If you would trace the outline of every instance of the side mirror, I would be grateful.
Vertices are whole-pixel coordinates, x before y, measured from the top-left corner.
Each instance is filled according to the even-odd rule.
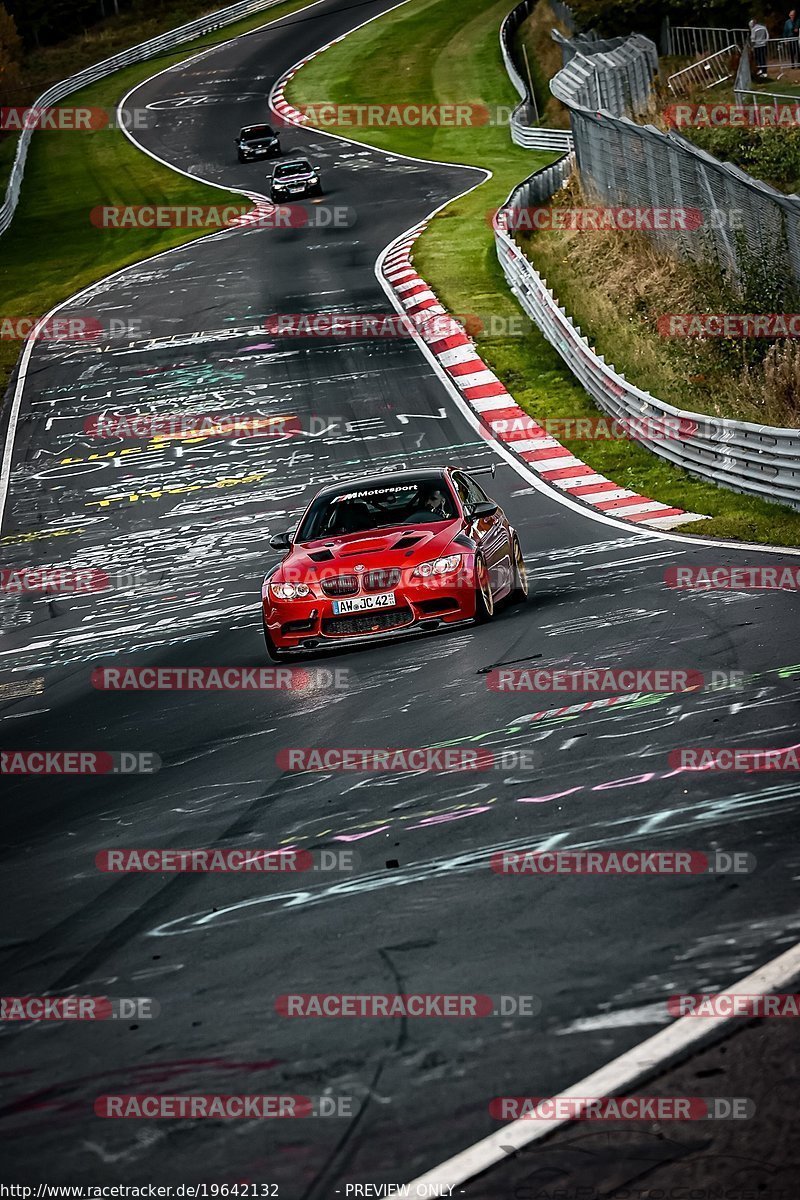
[[[291,541],[289,532],[285,531],[274,535],[270,539],[270,545],[273,549],[280,550],[287,550],[291,548]]]
[[[491,501],[485,501],[475,504],[470,510],[469,515],[471,519],[489,518],[495,515],[499,509],[499,505]]]

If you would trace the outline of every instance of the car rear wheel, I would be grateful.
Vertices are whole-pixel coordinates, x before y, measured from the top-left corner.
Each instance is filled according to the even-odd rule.
[[[477,623],[484,623],[492,619],[494,612],[494,601],[488,569],[482,555],[477,555],[475,566],[476,616]]]
[[[528,598],[529,587],[524,560],[519,542],[515,535],[512,546],[512,558],[513,584],[510,599],[515,602],[523,602]]]

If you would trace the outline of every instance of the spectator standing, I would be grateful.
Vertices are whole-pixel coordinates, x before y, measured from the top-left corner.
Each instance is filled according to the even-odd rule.
[[[763,79],[767,78],[767,45],[769,38],[767,27],[752,18],[749,23],[750,33],[750,43],[753,49],[755,60],[757,77]]]
[[[790,60],[792,68],[796,69],[800,60],[799,51],[800,47],[798,39],[800,34],[800,22],[798,22],[796,10],[789,11],[783,30],[783,40],[789,40]]]

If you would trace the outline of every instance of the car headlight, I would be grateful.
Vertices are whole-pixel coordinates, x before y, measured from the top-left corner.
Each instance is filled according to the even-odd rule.
[[[435,575],[447,574],[456,570],[459,566],[463,557],[459,553],[423,563],[414,568],[412,575],[425,578]]]
[[[298,598],[304,598],[310,595],[310,588],[305,583],[271,583],[270,590],[273,596],[282,600],[290,600]]]

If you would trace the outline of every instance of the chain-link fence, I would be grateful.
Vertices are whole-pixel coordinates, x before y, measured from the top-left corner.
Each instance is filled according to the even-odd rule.
[[[589,198],[616,206],[633,206],[677,215],[665,228],[642,229],[664,252],[703,263],[715,262],[733,283],[744,290],[748,281],[768,275],[773,279],[776,297],[800,291],[800,195],[786,195],[710,155],[674,131],[667,132],[631,120],[629,115],[645,113],[650,103],[652,79],[658,67],[657,47],[648,39],[635,34],[611,52],[592,53],[582,39],[571,39],[582,46],[565,48],[566,66],[550,81],[553,94],[569,109],[579,177]],[[564,46],[564,39],[554,31],[553,37]]]

